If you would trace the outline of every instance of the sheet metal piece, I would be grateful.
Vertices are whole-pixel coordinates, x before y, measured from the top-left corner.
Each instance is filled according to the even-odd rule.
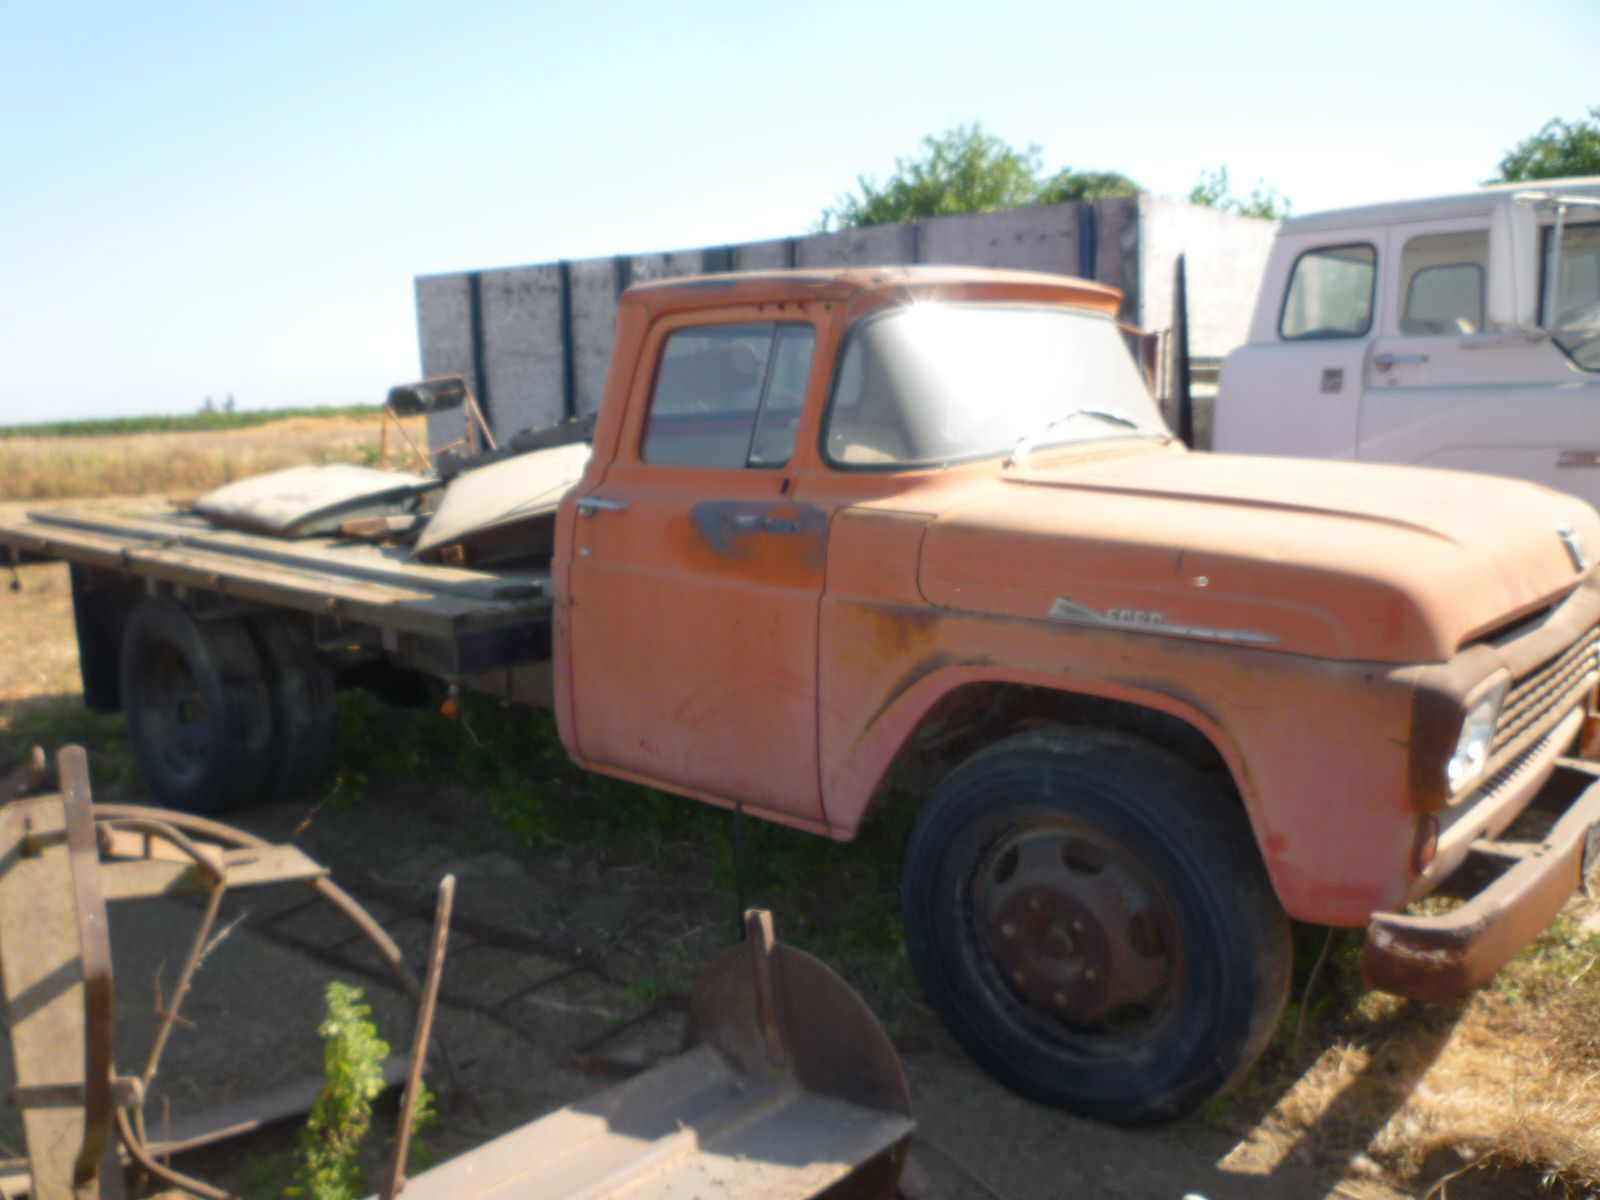
[[[209,492],[197,500],[193,510],[218,526],[290,538],[336,533],[341,521],[401,515],[412,512],[422,496],[439,482],[428,476],[375,469],[348,464],[292,467],[239,480]]]
[[[416,544],[417,559],[458,564],[507,561],[529,551],[540,553],[539,526],[549,525],[562,498],[581,477],[591,453],[589,445],[579,443],[532,451],[462,473],[450,481]]]
[[[406,1200],[630,1200],[682,1196],[736,1196],[744,1200],[795,1200],[822,1195],[890,1199],[901,1173],[913,1124],[905,1079],[885,1033],[853,990],[818,960],[773,941],[769,915],[752,912],[745,921],[749,940],[720,954],[701,975],[692,1001],[689,1050],[587,1100],[568,1106],[407,1182]]]

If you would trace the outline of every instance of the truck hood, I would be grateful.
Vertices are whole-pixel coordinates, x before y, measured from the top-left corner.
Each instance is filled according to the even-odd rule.
[[[1461,472],[1352,463],[1156,451],[1003,470],[988,486],[953,494],[925,532],[918,581],[928,602],[952,608],[1233,642],[1325,658],[1391,662],[1442,661],[1464,644],[1560,600],[1582,580],[1591,556],[1600,555],[1600,517],[1583,501],[1536,485]]]

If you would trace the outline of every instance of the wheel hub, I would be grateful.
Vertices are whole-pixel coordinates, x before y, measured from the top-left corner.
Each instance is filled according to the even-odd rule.
[[[980,868],[975,896],[984,942],[1008,987],[1034,1009],[1075,1025],[1106,1022],[1155,1011],[1171,988],[1177,943],[1174,926],[1163,900],[1144,870],[1114,840],[1094,830],[1054,825],[1024,829],[1003,840]]]
[[[155,750],[175,772],[186,773],[197,769],[203,760],[211,734],[210,715],[192,666],[176,647],[161,645],[154,654],[144,686],[147,699],[142,707],[143,717]]]

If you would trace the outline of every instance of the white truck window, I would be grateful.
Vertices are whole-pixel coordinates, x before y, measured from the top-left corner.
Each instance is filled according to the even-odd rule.
[[[1545,323],[1552,333],[1555,341],[1580,368],[1590,371],[1600,371],[1600,221],[1568,225],[1563,232],[1554,307]],[[1546,231],[1546,264],[1541,296],[1546,296],[1549,285],[1548,273],[1556,266],[1549,261],[1550,233]]]
[[[1474,334],[1484,331],[1484,290],[1487,231],[1466,231],[1410,238],[1403,248],[1401,266],[1401,294],[1405,300],[1400,321],[1401,334],[1411,336]]]
[[[1371,244],[1347,244],[1315,248],[1300,254],[1291,273],[1280,318],[1279,333],[1284,340],[1363,337],[1371,327],[1377,252]]]

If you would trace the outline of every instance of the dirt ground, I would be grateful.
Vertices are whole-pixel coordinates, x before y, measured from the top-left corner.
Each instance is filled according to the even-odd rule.
[[[298,801],[254,807],[231,818],[265,837],[294,839],[366,900],[416,962],[421,957],[433,889],[446,872],[457,874],[460,924],[446,976],[443,1025],[463,1088],[441,1088],[442,1122],[427,1140],[441,1158],[602,1087],[618,1071],[668,1054],[681,1035],[682,1014],[670,1002],[731,933],[736,901],[692,852],[650,865],[607,868],[575,846],[528,855],[518,851],[482,798],[458,788],[406,783],[375,787],[362,803],[343,806]],[[1377,1148],[1408,1138],[1406,1122],[1428,1120],[1416,1096],[1458,1087],[1449,1064],[1472,1049],[1462,1006],[1446,1007],[1419,1028],[1404,1056],[1332,1040],[1309,1049],[1306,1072],[1271,1092],[1157,1129],[1130,1132],[1085,1122],[1022,1101],[987,1080],[942,1033],[919,1034],[899,1046],[917,1107],[916,1157],[949,1200],[1054,1200],[1064,1196],[1205,1198],[1328,1197],[1380,1200],[1412,1195],[1471,1166],[1476,1150],[1431,1155],[1402,1181]],[[280,890],[230,898],[223,920],[231,932],[209,954],[164,1068],[165,1096],[150,1109],[171,1116],[319,1073],[322,987],[335,976],[366,984],[384,1035],[401,1052],[409,1040],[410,1012],[395,991],[355,971],[377,965],[326,911],[293,908],[305,896]],[[0,742],[28,714],[63,711],[78,689],[65,569],[44,564],[19,570],[20,592],[0,595]],[[170,977],[197,909],[164,901],[116,913],[120,1067],[132,1067],[149,1029],[160,979]],[[193,1169],[262,1197],[279,1194],[293,1131],[279,1129],[194,1157]],[[1432,1196],[1540,1195],[1536,1171],[1463,1173]],[[144,799],[136,777],[98,783],[101,799]],[[52,717],[65,735],[79,728],[70,717]],[[0,1138],[16,1147],[18,1130],[5,1125]],[[1592,1074],[1572,1086],[1595,1088]]]

